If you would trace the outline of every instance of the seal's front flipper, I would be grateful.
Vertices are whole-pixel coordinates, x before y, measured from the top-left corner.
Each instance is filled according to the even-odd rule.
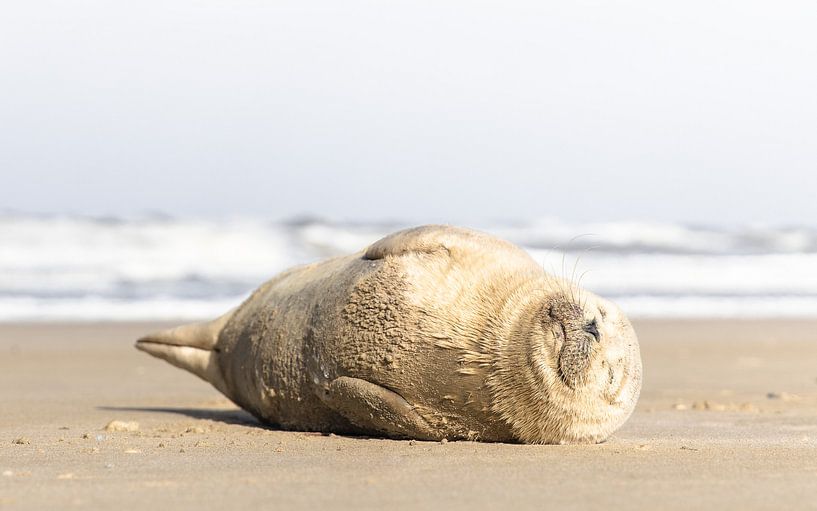
[[[426,422],[402,396],[383,387],[358,378],[340,377],[331,381],[328,386],[319,390],[319,396],[328,406],[342,415],[355,425],[374,434],[384,434],[391,437],[425,439],[429,440],[438,439],[439,435],[434,435]]]

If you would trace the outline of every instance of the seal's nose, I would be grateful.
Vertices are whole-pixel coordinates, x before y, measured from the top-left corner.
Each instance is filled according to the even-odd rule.
[[[595,319],[584,325],[583,330],[588,333],[592,335],[596,342],[600,342],[600,334],[597,323]]]

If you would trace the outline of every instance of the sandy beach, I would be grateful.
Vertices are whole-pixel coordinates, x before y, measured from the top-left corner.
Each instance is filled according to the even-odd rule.
[[[817,321],[666,321],[636,321],[646,376],[641,398],[633,416],[606,444],[587,446],[534,446],[461,442],[437,443],[358,438],[280,431],[263,427],[202,381],[133,349],[133,339],[166,324],[126,323],[78,324],[0,324],[0,509],[222,509],[259,507],[281,509],[398,509],[421,508],[472,509],[514,508],[717,509],[817,509]],[[136,431],[106,431],[105,426],[113,420],[139,423]]]

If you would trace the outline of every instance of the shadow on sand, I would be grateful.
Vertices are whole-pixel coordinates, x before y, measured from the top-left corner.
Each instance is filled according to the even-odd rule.
[[[250,414],[242,410],[226,410],[191,408],[165,407],[128,407],[106,406],[98,406],[97,409],[109,411],[130,412],[167,413],[182,415],[196,419],[200,419],[211,420],[233,425],[242,425],[258,427],[266,429],[276,429],[261,423]]]

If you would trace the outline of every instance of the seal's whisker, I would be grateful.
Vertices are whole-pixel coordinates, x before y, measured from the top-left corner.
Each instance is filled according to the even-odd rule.
[[[591,272],[593,270],[589,269],[584,271],[583,271],[578,278],[577,287],[581,287],[581,283],[585,275]]]
[[[576,281],[576,274],[577,268],[581,259],[581,254],[576,257],[576,259],[574,262],[573,270],[572,270],[570,283],[571,287],[579,288],[579,284]]]
[[[565,264],[566,260],[566,253],[564,250],[562,253],[561,263],[561,267],[562,271],[561,272],[561,276],[562,280],[566,280],[566,268]]]

